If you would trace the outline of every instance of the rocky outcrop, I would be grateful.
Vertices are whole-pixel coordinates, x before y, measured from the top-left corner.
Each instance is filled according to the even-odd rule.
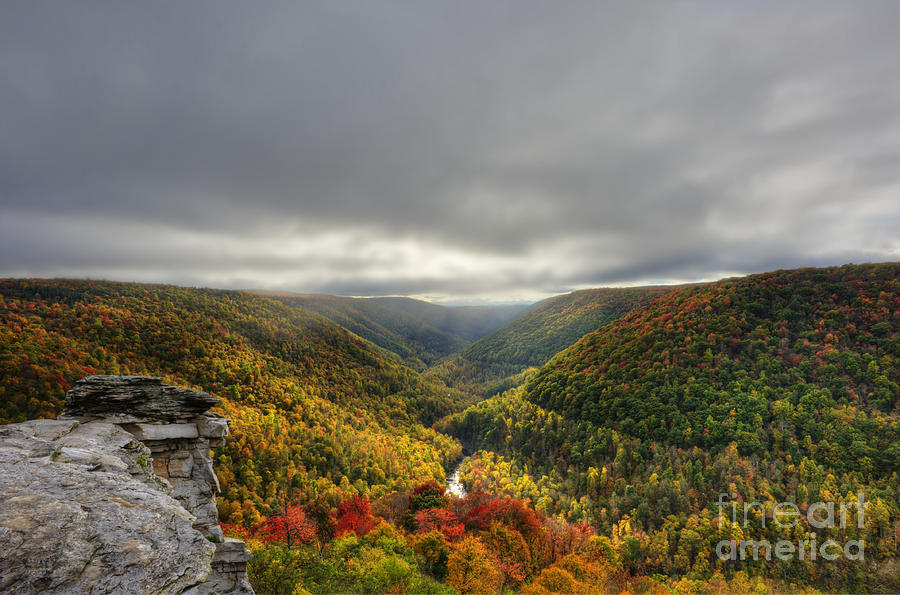
[[[0,592],[26,593],[51,592],[147,593],[152,592],[180,592],[208,579],[215,546],[193,527],[193,516],[170,495],[149,466],[150,451],[120,427],[109,423],[43,420],[0,427],[0,576]]]
[[[225,593],[253,593],[246,574],[246,564],[252,557],[243,541],[226,537],[223,542],[217,544],[216,549],[212,562],[212,571],[208,579],[190,592],[192,594],[203,595]]]
[[[138,422],[148,420],[163,422],[186,422],[199,415],[221,402],[218,398],[203,392],[163,384],[160,377],[128,376],[106,376],[98,375],[79,380],[67,395],[65,411],[61,417],[94,418],[117,423]]]
[[[219,488],[208,449],[223,444],[228,434],[228,420],[205,411],[219,400],[199,391],[164,385],[158,377],[93,376],[78,382],[67,397],[67,408],[59,420],[40,420],[0,427],[0,592],[27,593],[253,593],[245,573],[250,554],[242,541],[224,538],[217,522],[215,496]]]

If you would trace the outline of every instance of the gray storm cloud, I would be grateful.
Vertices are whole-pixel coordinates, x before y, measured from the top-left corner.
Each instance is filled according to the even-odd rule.
[[[182,2],[85,3],[6,2],[0,17],[0,276],[82,276],[232,287],[266,287],[363,295],[401,293],[447,299],[523,299],[583,286],[695,280],[787,267],[898,259],[900,122],[899,6],[896,2],[660,3],[429,2],[305,3]]]

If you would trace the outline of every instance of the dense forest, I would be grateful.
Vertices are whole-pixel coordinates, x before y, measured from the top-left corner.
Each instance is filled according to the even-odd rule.
[[[226,525],[225,530],[246,540],[256,553],[248,571],[258,593],[287,594],[307,592],[328,593],[481,593],[519,592],[528,594],[633,592],[658,594],[703,592],[716,593],[765,593],[775,589],[801,592],[799,585],[738,570],[725,574],[718,568],[705,580],[684,577],[670,581],[662,574],[647,574],[629,535],[615,531],[612,537],[599,535],[586,523],[571,524],[533,509],[526,501],[474,491],[461,498],[448,496],[440,485],[422,484],[411,492],[395,493],[373,501],[356,495],[331,508],[315,503],[287,508],[287,512],[248,529]]]
[[[900,264],[888,264],[776,272],[680,289],[585,337],[553,358],[522,387],[479,404],[438,424],[477,450],[461,474],[469,489],[485,489],[533,501],[539,510],[577,522],[588,522],[602,533],[629,539],[641,571],[705,581],[720,570],[726,578],[739,571],[834,591],[897,591],[897,553],[900,543],[900,422],[898,418],[900,337]],[[718,561],[713,552],[724,530],[735,539],[772,540],[818,535],[819,540],[860,538],[866,541],[866,563],[793,561]],[[815,502],[851,503],[865,493],[864,527],[817,529],[805,521],[781,534],[771,521],[776,502],[792,502],[803,512]],[[722,492],[737,503],[761,502],[749,525],[721,520],[717,499]]]
[[[316,298],[318,305],[239,292],[92,281],[0,280],[0,423],[57,415],[70,383],[89,374],[152,374],[223,397],[222,413],[233,420],[229,443],[213,454],[223,489],[218,506],[226,532],[246,539],[255,553],[250,576],[259,593],[348,592],[635,592],[900,591],[900,368],[900,263],[773,272],[694,286],[577,292],[541,303],[459,353],[442,356],[441,311],[404,300],[375,301]],[[716,546],[746,540],[865,542],[865,560],[720,559]],[[847,509],[850,519],[840,527],[819,527],[806,516],[821,501]],[[470,453],[460,470],[468,495],[460,499],[444,493],[445,472],[463,457],[463,445]],[[463,358],[482,371],[450,388],[438,378]],[[789,529],[776,523],[778,502],[795,504],[802,517]],[[469,388],[504,385],[515,387],[483,401]],[[415,370],[435,360],[434,375]],[[744,504],[753,502],[747,519],[741,519]],[[475,309],[480,325],[491,317]]]
[[[377,297],[373,298],[363,298],[412,315],[431,326],[451,335],[459,338],[468,343],[476,340],[514,319],[528,309],[529,305],[517,304],[449,307],[406,297]]]
[[[464,394],[435,383],[379,353],[376,348],[319,315],[261,297],[239,292],[106,282],[7,280],[0,282],[0,422],[9,423],[59,414],[67,388],[77,379],[94,374],[162,374],[168,382],[207,390],[224,398],[223,413],[232,419],[232,438],[216,454],[217,469],[224,489],[219,508],[225,521],[250,525],[282,510],[286,501],[329,493],[334,500],[353,494],[376,496],[398,489],[409,489],[423,480],[444,481],[444,467],[461,455],[459,442],[428,427],[439,417],[460,409],[467,402]]]
[[[435,327],[418,317],[403,310],[391,307],[373,299],[320,295],[302,295],[259,292],[291,306],[295,306],[321,314],[339,325],[389,352],[398,356],[406,364],[420,371],[433,364],[442,358],[458,352],[469,343],[465,339]]]
[[[584,335],[597,329],[652,301],[672,287],[641,287],[637,288],[606,288],[582,290],[544,300],[513,320],[461,350],[456,357],[448,358],[431,370],[450,385],[486,396],[500,392],[523,381],[528,369],[545,364],[553,355],[572,344]]]

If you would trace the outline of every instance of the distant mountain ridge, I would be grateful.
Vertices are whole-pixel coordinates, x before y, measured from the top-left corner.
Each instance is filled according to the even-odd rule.
[[[674,287],[638,287],[634,288],[602,288],[581,290],[550,298],[539,303],[528,312],[465,348],[461,354],[463,358],[476,361],[510,363],[528,367],[545,363],[554,355],[583,336],[672,290]]]
[[[676,286],[650,286],[652,287],[586,289],[548,298],[532,306],[506,324],[464,348],[459,354],[440,365],[434,372],[450,384],[486,395],[506,388],[517,382],[513,377],[532,367],[546,363],[553,355],[571,345],[583,336],[649,303],[664,293],[674,290]]]
[[[365,298],[414,315],[434,327],[468,342],[475,341],[526,311],[531,305],[524,305],[444,306],[405,297],[377,297],[375,298]]]
[[[420,371],[446,357],[457,353],[468,344],[501,326],[532,306],[525,304],[488,306],[445,306],[407,297],[350,297],[319,294],[304,294],[271,290],[252,290],[251,293],[272,298],[288,305],[314,311],[378,346],[396,355],[406,364]]]
[[[300,307],[320,314],[359,336],[396,355],[405,363],[421,371],[440,359],[461,350],[468,342],[461,338],[434,327],[418,317],[403,310],[391,307],[371,299],[311,294],[307,295],[291,294],[270,294],[272,298],[288,305]]]

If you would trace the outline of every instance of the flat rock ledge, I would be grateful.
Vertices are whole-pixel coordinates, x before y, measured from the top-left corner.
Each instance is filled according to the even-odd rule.
[[[221,402],[219,398],[204,392],[163,384],[163,378],[146,376],[120,376],[98,375],[79,380],[67,394],[65,410],[62,417],[87,418],[94,417],[106,421],[122,423],[150,420],[166,422],[186,422]]]
[[[220,401],[207,393],[163,385],[160,378],[142,377],[93,376],[78,382],[67,397],[67,408],[59,420],[37,420],[0,427],[0,593],[187,593],[194,595],[213,593],[252,594],[245,567],[251,556],[243,542],[223,537],[217,522],[215,496],[219,488],[208,449],[223,444],[228,432],[228,420],[205,411]]]

